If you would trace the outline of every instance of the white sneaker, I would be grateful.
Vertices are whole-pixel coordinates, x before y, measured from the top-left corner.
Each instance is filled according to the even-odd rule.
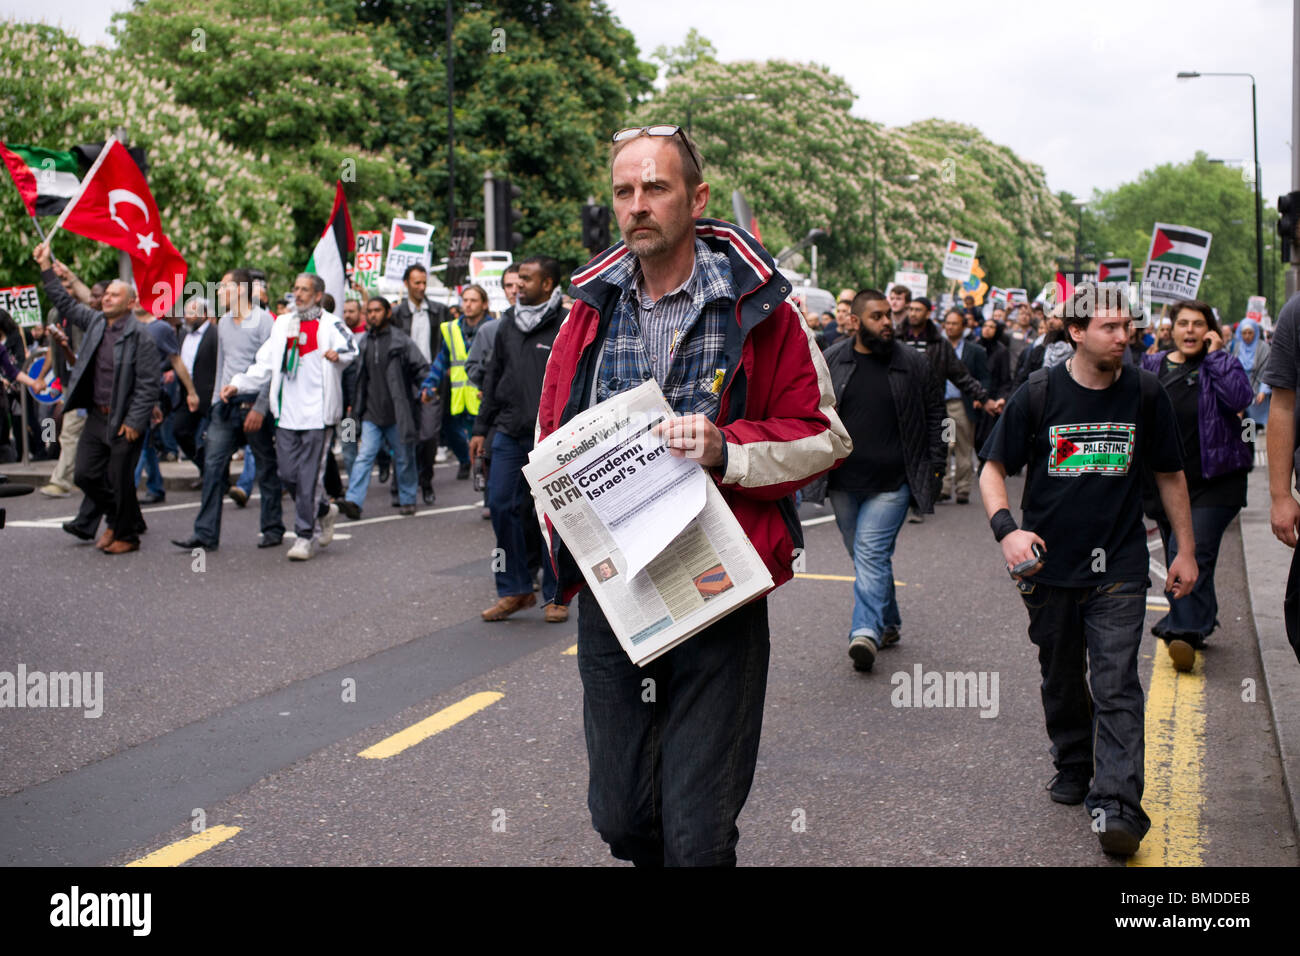
[[[327,515],[320,517],[321,533],[319,537],[319,547],[323,548],[329,545],[333,538],[336,519],[339,513],[339,508],[337,504],[331,502]]]
[[[54,482],[51,482],[40,488],[40,491],[43,495],[54,498],[65,498],[71,496],[71,491]]]
[[[315,538],[305,538],[298,537],[286,556],[290,560],[305,561],[314,557],[318,549],[317,543]]]
[[[446,463],[450,457],[450,449],[445,446],[440,446],[435,455],[435,463]]]

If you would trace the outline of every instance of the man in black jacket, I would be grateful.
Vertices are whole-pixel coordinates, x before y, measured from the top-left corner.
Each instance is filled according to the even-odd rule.
[[[352,393],[352,418],[361,422],[360,445],[350,473],[347,493],[339,508],[352,521],[361,517],[373,463],[383,442],[387,441],[395,453],[401,514],[415,515],[417,489],[415,451],[419,429],[419,413],[416,397],[419,384],[428,372],[428,364],[412,339],[390,322],[389,302],[381,296],[373,296],[366,303],[367,333],[356,365],[360,366]]]
[[[943,486],[939,501],[951,500],[955,491],[957,504],[968,504],[974,473],[972,462],[976,414],[983,404],[964,395],[953,382],[945,382],[944,402],[950,429],[949,455],[945,457]],[[966,340],[962,335],[966,317],[961,310],[954,307],[947,312],[943,320],[943,330],[946,340],[974,378],[987,391],[991,384],[986,352],[981,345]],[[949,459],[955,459],[954,474],[950,476]]]
[[[426,297],[427,273],[423,266],[416,264],[406,268],[403,278],[407,294],[393,311],[392,324],[411,338],[427,365],[431,363],[441,347],[440,325],[451,317],[445,305],[431,301]],[[438,446],[438,428],[428,440],[416,442],[418,480],[425,504],[433,504],[435,499],[433,487],[433,468]],[[440,408],[450,407],[445,396]]]
[[[215,385],[218,347],[218,333],[208,301],[196,295],[185,306],[185,334],[180,343],[180,356],[190,375],[199,398],[199,407],[192,412],[186,404],[179,405],[173,413],[173,433],[181,450],[199,469],[199,483],[195,490],[201,488],[204,459],[201,442],[211,409],[211,400]]]
[[[931,306],[928,299],[920,297],[911,301],[908,306],[907,323],[902,336],[902,341],[914,349],[925,354],[936,377],[944,389],[949,381],[974,404],[982,407],[995,414],[1000,412],[1005,400],[994,402],[988,392],[972,375],[934,323],[929,318]],[[923,521],[922,513],[914,509],[910,521],[918,523]]]
[[[471,461],[481,455],[486,434],[494,428],[488,491],[489,506],[497,542],[504,559],[504,569],[495,572],[499,601],[481,613],[485,621],[498,621],[535,603],[529,566],[528,522],[536,524],[531,497],[522,469],[533,446],[545,369],[555,337],[568,311],[561,306],[560,268],[551,257],[537,256],[522,261],[519,272],[520,288],[512,317],[501,320],[483,383],[481,403],[470,443]],[[567,607],[555,604],[557,583],[550,559],[542,559],[542,593],[547,622],[558,623],[568,619]]]
[[[850,456],[828,476],[826,486],[845,545],[855,563],[854,605],[849,636],[849,654],[856,670],[871,671],[878,649],[898,642],[902,617],[896,600],[892,559],[897,536],[910,504],[920,513],[931,513],[948,455],[942,432],[945,413],[942,385],[922,356],[896,342],[887,300],[883,293],[870,289],[858,293],[851,306],[860,326],[856,335],[829,348],[825,354],[841,420],[854,442]],[[807,494],[812,501],[821,498],[814,482]]]
[[[78,446],[74,480],[92,504],[74,522],[64,523],[65,530],[86,541],[94,537],[102,515],[108,526],[96,545],[107,554],[120,554],[139,550],[139,535],[147,529],[135,494],[134,471],[161,384],[159,355],[150,338],[143,334],[131,311],[136,301],[135,291],[122,280],[111,282],[103,296],[101,313],[79,303],[66,292],[54,270],[48,244],[42,242],[34,251],[48,297],[61,314],[85,333],[65,390],[65,410],[87,409],[86,425]]]

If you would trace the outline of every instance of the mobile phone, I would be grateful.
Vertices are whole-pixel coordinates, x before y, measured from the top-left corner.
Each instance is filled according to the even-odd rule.
[[[1034,557],[1018,564],[1009,569],[1009,574],[1014,578],[1035,569],[1041,565],[1044,551],[1041,545],[1035,543],[1032,547]]]

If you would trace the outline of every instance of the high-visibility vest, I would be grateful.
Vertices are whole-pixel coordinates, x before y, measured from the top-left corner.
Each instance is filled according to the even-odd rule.
[[[478,388],[469,382],[466,369],[467,350],[458,320],[442,323],[441,328],[442,337],[447,347],[450,359],[450,368],[451,414],[458,415],[467,412],[473,415],[478,415],[480,401]]]

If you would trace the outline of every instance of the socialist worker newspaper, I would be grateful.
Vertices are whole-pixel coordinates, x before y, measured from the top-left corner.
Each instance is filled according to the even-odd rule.
[[[642,666],[774,585],[770,574],[707,472],[694,459],[674,457],[652,432],[656,424],[675,416],[656,382],[651,380],[580,413],[534,448],[524,469],[540,515],[549,520],[577,563],[631,662]]]

